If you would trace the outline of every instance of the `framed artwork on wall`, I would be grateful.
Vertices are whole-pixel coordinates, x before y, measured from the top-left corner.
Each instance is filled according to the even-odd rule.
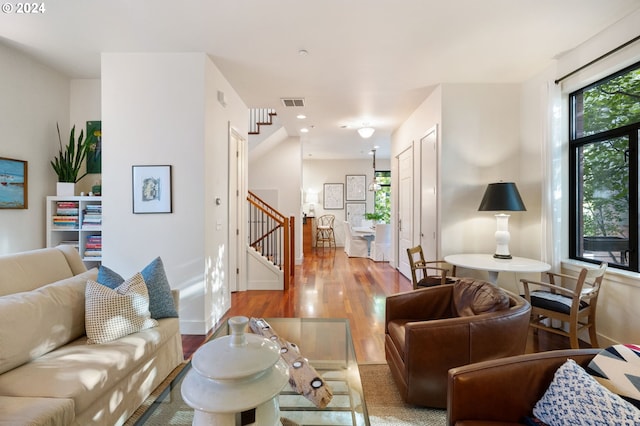
[[[344,184],[340,183],[325,183],[323,190],[323,208],[326,210],[338,210],[344,208]]]
[[[366,175],[346,175],[346,201],[366,201]]]
[[[133,165],[132,170],[133,213],[172,213],[171,165]]]
[[[0,157],[0,209],[28,209],[28,165],[27,161],[13,159]]]
[[[101,155],[102,151],[101,130],[101,121],[86,121],[86,137],[88,138],[93,134],[93,141],[89,147],[87,154],[86,163],[87,173],[101,173]]]
[[[362,221],[364,217],[366,209],[366,203],[352,203],[346,202],[345,220],[348,222],[354,227],[358,227],[362,225]]]

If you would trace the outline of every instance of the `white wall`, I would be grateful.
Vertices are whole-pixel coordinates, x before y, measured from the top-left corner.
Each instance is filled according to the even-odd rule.
[[[294,216],[296,225],[295,230],[295,260],[298,264],[302,256],[302,242],[301,195],[302,177],[301,146],[299,137],[289,137],[275,145],[270,150],[262,152],[260,156],[252,156],[249,162],[248,173],[248,187],[250,191],[255,191],[260,198],[262,191],[272,192],[277,198],[272,206],[287,217]],[[270,199],[263,198],[267,203]]]
[[[315,206],[315,218],[325,214],[332,214],[336,216],[334,229],[337,246],[344,246],[344,229],[342,224],[346,219],[346,212],[345,208],[338,210],[327,210],[323,209],[323,185],[326,183],[346,183],[346,175],[365,175],[365,177],[367,187],[373,178],[373,164],[371,159],[365,160],[313,160],[307,159],[303,160],[303,182],[302,186],[304,192],[313,191],[319,194],[318,201]],[[376,170],[390,170],[390,161],[387,159],[376,158]],[[372,192],[366,191],[366,212],[373,212],[374,201]],[[304,212],[308,212],[309,204],[305,202],[303,205]]]
[[[181,290],[181,332],[205,334],[228,307],[228,252],[229,248],[228,203],[228,122],[234,120],[245,135],[247,110],[208,57],[201,53],[173,53],[153,54],[105,53],[102,58],[103,194],[103,263],[127,277],[158,256],[162,256],[171,286]],[[172,214],[132,214],[131,175],[133,165],[172,165]],[[214,103],[218,90],[225,91],[228,103],[227,109]],[[224,206],[215,206],[215,197],[221,197]]]
[[[443,256],[456,253],[495,252],[496,246],[494,235],[496,228],[495,212],[477,212],[487,184],[500,181],[520,183],[519,128],[520,110],[519,85],[511,84],[444,84],[442,90],[441,162],[441,236]],[[527,257],[515,243],[520,237],[520,222],[525,215],[539,215],[531,206],[529,194],[520,190],[528,212],[512,212],[509,222],[511,237],[510,251],[512,255]],[[528,241],[532,246],[540,243],[535,241]]]
[[[9,209],[0,211],[0,254],[5,254],[45,247],[45,198],[49,195],[55,195],[55,191],[57,178],[50,164],[58,150],[56,123],[60,123],[61,133],[65,144],[65,133],[68,138],[69,106],[69,78],[0,43],[0,103],[0,157],[28,161],[28,209]]]
[[[521,169],[519,148],[520,86],[513,84],[458,84],[448,83],[435,88],[431,94],[400,127],[392,136],[392,154],[394,158],[409,147],[414,146],[414,178],[419,182],[419,148],[417,144],[430,128],[438,127],[439,152],[440,158],[439,182],[440,252],[443,257],[449,254],[472,252],[494,252],[496,222],[493,213],[477,211],[487,184],[501,180],[519,182]],[[513,213],[510,219],[510,230],[513,242],[518,240],[522,213],[538,218],[537,202],[529,200],[529,193],[520,189],[528,212]],[[420,206],[416,202],[413,228],[417,233],[420,217]],[[517,244],[511,244],[511,253],[516,256],[527,256],[528,252],[522,252]],[[414,185],[415,200],[420,200],[420,185]],[[478,272],[461,270],[459,272],[472,276]],[[514,277],[503,275],[499,279],[513,281]],[[396,163],[391,164],[397,177]],[[527,242],[536,246],[540,242]],[[415,242],[419,236],[414,235]]]
[[[70,123],[69,127],[76,126],[76,137],[79,137],[80,130],[84,130],[84,136],[86,139],[86,121],[101,121],[101,83],[100,79],[73,79],[70,85]],[[76,185],[76,196],[83,192],[88,193],[92,190],[92,186],[101,181],[101,174],[88,174],[79,181]],[[86,164],[81,169],[80,176],[86,172]]]
[[[601,347],[614,343],[635,343],[640,341],[640,313],[637,308],[640,304],[640,274],[610,269],[606,273],[597,308],[597,329]],[[637,24],[640,20],[640,9],[632,14],[558,59],[557,70],[552,78],[546,81],[551,85],[550,80],[561,77],[593,59],[600,56],[637,36]],[[566,115],[567,95],[572,91],[585,86],[599,79],[607,76],[625,67],[640,61],[640,43],[635,43],[565,80],[559,87],[562,94],[563,111],[565,112],[561,125],[566,127],[568,122]],[[585,264],[568,260],[567,244],[563,244],[561,255],[563,271],[575,274]],[[563,192],[555,195],[554,199],[558,200],[557,207],[564,212],[568,211],[568,188],[563,187]],[[565,213],[564,219],[552,223],[561,228],[557,234],[567,242],[569,231]],[[563,161],[563,180],[568,181],[568,161],[565,157]],[[568,132],[559,132],[564,151],[566,151]]]

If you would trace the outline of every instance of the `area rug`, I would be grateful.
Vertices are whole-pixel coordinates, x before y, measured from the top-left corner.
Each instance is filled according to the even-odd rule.
[[[446,410],[423,408],[405,404],[400,397],[397,391],[387,364],[360,364],[359,368],[364,394],[371,426],[446,426]],[[161,426],[170,425],[191,426],[193,417],[193,410],[178,398],[166,398],[160,407],[150,416],[146,415],[147,410],[162,393],[168,391],[172,380],[183,373],[184,364],[175,369],[171,374],[151,395],[125,424],[125,426],[134,426],[138,420],[144,419],[144,425]]]
[[[404,426],[415,425],[446,426],[446,410],[432,409],[413,406],[405,403],[401,398],[392,379],[391,373],[387,364],[360,364],[359,369],[371,426]]]

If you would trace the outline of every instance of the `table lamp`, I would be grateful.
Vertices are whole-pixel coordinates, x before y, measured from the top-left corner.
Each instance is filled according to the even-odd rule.
[[[306,200],[309,205],[309,216],[315,216],[315,204],[318,203],[318,193],[316,192],[308,191],[306,194]]]
[[[498,183],[490,183],[487,187],[478,210],[481,211],[527,211],[514,182],[500,182]],[[510,239],[510,235],[508,229],[508,220],[510,215],[502,213],[495,214],[497,221],[497,230],[495,234],[497,248],[493,257],[500,259],[511,259],[508,244]]]

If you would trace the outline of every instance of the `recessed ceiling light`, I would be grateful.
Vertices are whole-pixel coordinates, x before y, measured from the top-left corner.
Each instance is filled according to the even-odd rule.
[[[307,128],[301,128],[300,131],[302,133],[308,133],[309,131],[309,129]]]
[[[302,114],[298,114],[296,117],[296,118],[301,119],[305,119],[306,117],[306,115]]]
[[[306,56],[310,53],[308,51],[304,49],[300,49],[298,52],[299,55],[302,56]]]

